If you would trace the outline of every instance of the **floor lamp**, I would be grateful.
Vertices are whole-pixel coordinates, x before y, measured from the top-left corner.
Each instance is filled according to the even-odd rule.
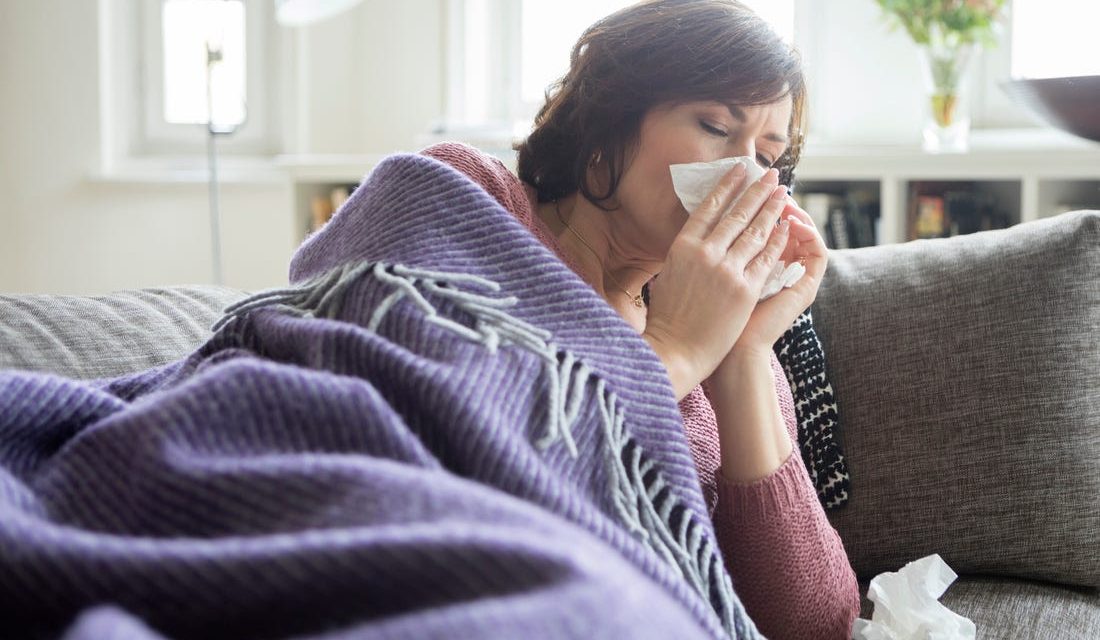
[[[216,135],[227,135],[235,131],[236,127],[220,128],[215,125],[213,109],[213,90],[212,75],[213,67],[222,60],[222,50],[220,45],[215,45],[208,39],[206,43],[207,132],[207,142],[209,177],[209,198],[213,275],[214,282],[218,285],[224,285],[222,263],[220,217],[218,190],[216,140]]]
[[[209,176],[209,199],[213,280],[219,285],[224,285],[222,263],[220,214],[218,193],[217,160],[216,139],[218,135],[228,135],[236,130],[236,126],[220,127],[215,124],[213,105],[213,89],[212,74],[214,66],[222,61],[223,55],[220,42],[215,44],[209,37],[206,42],[207,136],[207,141]],[[336,14],[357,4],[360,0],[275,0],[276,16],[279,23],[288,26],[298,26],[310,24]]]

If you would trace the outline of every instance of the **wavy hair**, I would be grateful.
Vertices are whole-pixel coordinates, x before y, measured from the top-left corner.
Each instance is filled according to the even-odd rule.
[[[540,202],[552,201],[578,191],[603,210],[612,210],[600,204],[615,195],[625,168],[627,150],[636,142],[644,115],[655,106],[708,99],[744,106],[770,104],[790,94],[793,100],[792,117],[788,126],[789,148],[772,164],[780,171],[780,183],[790,185],[802,149],[806,91],[800,56],[778,36],[768,24],[739,0],[645,0],[609,15],[589,27],[572,48],[568,72],[548,88],[529,137],[515,146],[519,178],[535,187]],[[589,167],[606,179],[606,193],[595,194],[588,182]]]

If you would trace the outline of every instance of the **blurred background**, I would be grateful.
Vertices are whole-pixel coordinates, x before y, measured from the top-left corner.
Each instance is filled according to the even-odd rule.
[[[526,134],[547,86],[565,70],[570,46],[590,22],[629,3],[609,0],[374,0],[293,3],[266,0],[0,0],[0,292],[88,293],[161,285],[218,282],[249,291],[284,284],[290,256],[306,235],[323,224],[379,159],[394,152],[414,152],[438,140],[464,140],[515,165],[511,144]],[[999,228],[1073,209],[1100,208],[1100,144],[1061,130],[1015,101],[1003,85],[1012,78],[1090,77],[1100,73],[1100,3],[1093,0],[1013,0],[997,17],[992,40],[973,56],[960,92],[967,129],[962,150],[932,151],[924,137],[930,110],[917,43],[889,20],[875,0],[760,0],[752,3],[804,56],[810,95],[808,140],[794,192],[836,248],[891,243]]]

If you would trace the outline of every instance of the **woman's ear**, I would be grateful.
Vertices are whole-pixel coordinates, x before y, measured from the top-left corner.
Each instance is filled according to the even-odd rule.
[[[622,206],[618,196],[618,190],[621,186],[622,181],[630,167],[637,147],[637,141],[633,140],[625,143],[621,155],[616,156],[612,150],[600,149],[591,156],[586,172],[586,182],[590,193],[595,195],[606,194],[611,186],[612,159],[618,158],[622,163],[616,167],[619,178],[615,193],[608,198],[599,202],[602,207],[616,210]],[[592,158],[596,160],[593,166]]]

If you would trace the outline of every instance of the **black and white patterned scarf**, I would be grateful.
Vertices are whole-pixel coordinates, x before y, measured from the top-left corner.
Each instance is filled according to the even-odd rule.
[[[826,510],[836,509],[846,504],[850,496],[850,479],[838,436],[838,410],[827,374],[822,347],[813,327],[811,313],[807,309],[773,347],[791,387],[797,419],[797,440],[802,457],[823,506]]]

